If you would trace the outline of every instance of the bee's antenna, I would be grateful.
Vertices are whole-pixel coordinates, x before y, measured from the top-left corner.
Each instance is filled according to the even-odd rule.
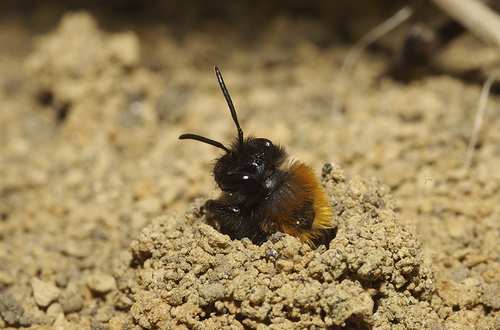
[[[243,132],[239,124],[235,108],[229,93],[222,77],[220,70],[216,65],[215,67],[215,71],[218,82],[225,98],[231,113],[232,118],[236,126],[238,134],[238,140],[241,145],[243,142]]]
[[[227,152],[231,151],[221,143],[217,141],[198,135],[189,133],[187,134],[183,134],[179,136],[180,141],[181,140],[186,139],[190,139],[199,141],[216,147],[224,150]]]

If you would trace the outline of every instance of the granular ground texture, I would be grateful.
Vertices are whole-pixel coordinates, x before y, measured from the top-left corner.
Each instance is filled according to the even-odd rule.
[[[327,247],[323,246],[313,249],[291,236],[284,236],[257,246],[248,240],[234,241],[205,224],[198,208],[194,207],[185,217],[160,217],[142,231],[138,240],[131,244],[133,268],[129,270],[131,299],[135,301],[130,309],[135,322],[145,328],[220,328],[228,326],[235,328],[323,328],[327,327],[386,328],[398,323],[408,329],[432,328],[439,325],[439,318],[431,305],[434,286],[431,272],[423,257],[420,244],[412,233],[399,221],[386,195],[388,191],[376,183],[358,178],[348,179],[338,167],[328,164],[323,167],[322,181],[326,188],[335,212],[334,221],[337,227],[337,234]]]
[[[500,330],[500,171],[500,119],[498,86],[493,84],[470,166],[464,165],[483,81],[499,66],[500,52],[465,33],[435,56],[432,66],[436,69],[404,84],[384,75],[401,38],[414,22],[408,22],[362,54],[347,74],[343,69],[344,59],[359,38],[402,5],[394,1],[325,1],[319,16],[291,13],[286,7],[274,8],[241,2],[218,7],[220,16],[212,17],[213,8],[189,10],[191,2],[174,2],[105,1],[96,6],[87,1],[67,2],[5,1],[0,3],[0,238],[0,329],[124,329],[198,327],[295,328],[452,329]],[[310,165],[319,174],[324,163],[323,180],[332,202],[337,233],[328,247],[310,248],[287,236],[256,247],[247,241],[232,241],[206,225],[200,208],[204,201],[218,195],[210,170],[221,151],[199,143],[178,142],[177,137],[184,132],[198,133],[228,144],[236,133],[213,73],[213,65],[221,66],[246,134],[265,137],[285,147],[290,156]],[[421,6],[427,19],[438,22],[448,19],[430,6]]]

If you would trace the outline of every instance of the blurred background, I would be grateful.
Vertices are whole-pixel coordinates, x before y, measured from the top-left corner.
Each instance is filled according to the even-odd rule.
[[[441,313],[450,323],[466,328],[473,323],[495,328],[500,308],[499,296],[500,174],[500,117],[497,82],[482,86],[500,66],[499,48],[467,29],[430,1],[258,1],[3,1],[0,5],[0,327],[51,325],[62,315],[67,325],[106,328],[118,313],[126,314],[131,303],[118,294],[95,297],[88,289],[84,278],[91,273],[106,283],[109,275],[119,271],[130,243],[155,216],[176,212],[182,214],[194,200],[218,195],[210,170],[220,151],[203,144],[177,140],[179,133],[195,132],[228,144],[236,132],[212,70],[215,64],[221,68],[246,134],[265,137],[286,147],[290,155],[311,165],[318,174],[326,161],[340,165],[348,175],[374,178],[390,190],[403,223],[414,228],[436,272],[438,288],[443,290]],[[58,305],[35,300],[33,277],[41,278],[61,292]],[[377,34],[377,26],[395,16],[391,29]],[[481,284],[481,293],[474,292],[468,301],[460,294]],[[483,124],[474,126],[478,110]],[[494,11],[498,2],[488,2]]]

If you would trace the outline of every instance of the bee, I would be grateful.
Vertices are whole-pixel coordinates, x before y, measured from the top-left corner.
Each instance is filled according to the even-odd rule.
[[[215,66],[215,74],[230,111],[237,133],[235,141],[228,147],[220,142],[195,134],[181,134],[178,139],[190,139],[208,144],[223,150],[224,154],[216,160],[213,171],[215,181],[222,192],[219,198],[207,201],[204,206],[207,221],[222,233],[228,235],[233,239],[249,238],[254,244],[261,244],[276,233],[287,233],[312,246],[327,238],[334,230],[332,222],[332,209],[327,194],[310,167],[301,162],[289,159],[284,148],[272,143],[268,138],[245,137],[239,123],[234,105],[219,68]]]

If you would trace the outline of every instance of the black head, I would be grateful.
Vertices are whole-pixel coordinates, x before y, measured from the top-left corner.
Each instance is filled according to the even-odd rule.
[[[229,192],[237,192],[244,196],[263,197],[272,192],[278,183],[276,175],[277,171],[284,160],[286,155],[282,148],[273,144],[270,140],[263,138],[255,138],[251,137],[245,139],[243,143],[236,142],[227,153],[217,160],[214,169],[214,177],[221,190]]]
[[[237,129],[237,136],[236,140],[229,148],[217,141],[195,134],[183,134],[178,139],[191,139],[206,143],[224,150],[226,153],[221,157],[217,161],[214,168],[214,174],[215,180],[220,188],[225,192],[238,193],[245,197],[250,197],[265,196],[273,190],[278,183],[279,178],[276,176],[277,170],[285,159],[286,155],[284,150],[279,146],[274,145],[270,140],[263,138],[244,138],[243,132],[239,124],[234,106],[219,69],[215,67],[216,76],[231,113],[232,118]]]

